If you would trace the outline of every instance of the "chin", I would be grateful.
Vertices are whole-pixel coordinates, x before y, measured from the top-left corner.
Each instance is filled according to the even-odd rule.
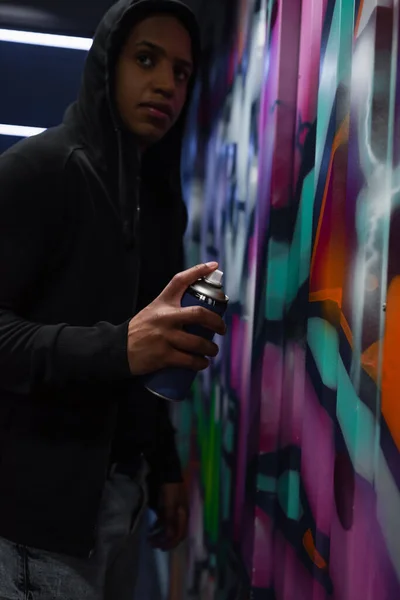
[[[139,126],[131,127],[131,131],[138,139],[142,145],[148,147],[153,145],[160,141],[164,136],[168,133],[169,129],[164,130],[151,124],[146,123]]]

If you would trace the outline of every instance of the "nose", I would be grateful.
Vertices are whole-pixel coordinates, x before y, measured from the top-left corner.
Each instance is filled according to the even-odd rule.
[[[160,65],[155,74],[154,83],[154,91],[159,94],[165,97],[171,98],[174,94],[176,85],[174,72],[172,66],[164,63],[163,65]]]

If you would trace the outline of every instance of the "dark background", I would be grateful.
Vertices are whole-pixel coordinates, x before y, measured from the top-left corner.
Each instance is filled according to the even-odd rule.
[[[109,0],[0,0],[0,22],[3,27],[13,27],[17,25],[24,29],[31,29],[37,31],[45,31],[55,33],[62,33],[87,37],[92,37],[95,27],[102,15],[113,2]]]
[[[97,24],[108,8],[113,4],[113,0],[0,0],[0,27],[25,29],[89,37],[93,35]],[[225,0],[185,0],[186,4],[190,6],[207,29],[207,22],[210,9],[214,12],[225,5]]]

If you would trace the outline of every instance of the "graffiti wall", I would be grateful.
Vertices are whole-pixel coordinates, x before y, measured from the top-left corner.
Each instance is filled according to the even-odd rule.
[[[173,560],[174,583],[170,599],[233,600],[398,600],[400,596],[400,412],[399,408],[400,368],[397,351],[400,329],[400,135],[399,0],[239,0],[236,9],[236,24],[225,52],[218,39],[198,89],[184,160],[185,184],[189,207],[188,263],[218,259],[225,273],[226,292],[230,297],[229,332],[211,369],[197,380],[191,401],[180,407],[176,416],[192,505],[190,542]]]

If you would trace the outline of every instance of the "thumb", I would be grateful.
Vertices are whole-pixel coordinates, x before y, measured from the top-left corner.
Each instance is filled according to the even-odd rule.
[[[164,506],[162,513],[162,519],[165,531],[165,535],[169,540],[173,538],[175,534],[176,523],[177,511],[177,506],[171,503]]]
[[[218,268],[218,262],[210,262],[205,264],[200,264],[175,275],[174,277],[167,286],[162,293],[163,298],[167,299],[180,301],[187,288],[198,280],[198,279],[209,275]]]

